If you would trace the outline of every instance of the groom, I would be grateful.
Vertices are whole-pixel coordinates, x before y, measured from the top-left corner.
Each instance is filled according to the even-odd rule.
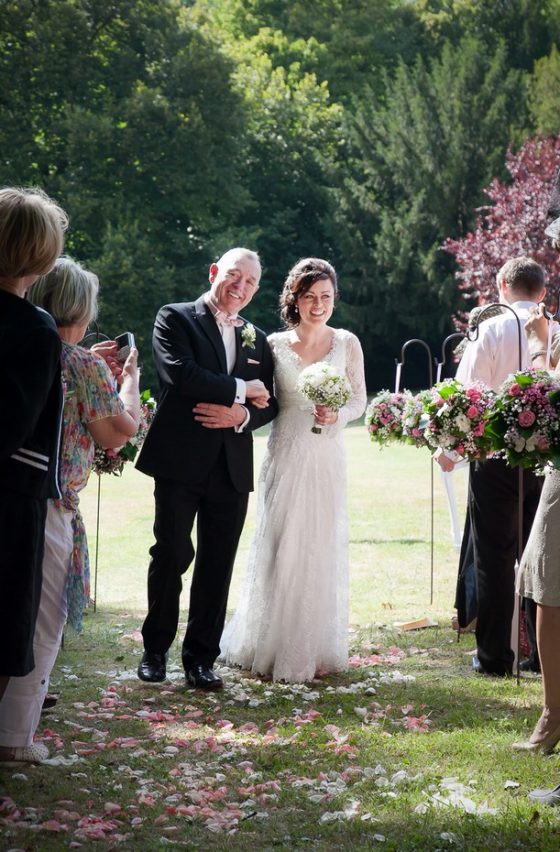
[[[141,680],[155,682],[166,679],[166,656],[177,632],[182,576],[195,557],[187,628],[181,649],[187,685],[208,690],[221,689],[222,681],[211,668],[219,653],[219,643],[224,623],[231,575],[253,481],[252,431],[275,418],[278,404],[273,396],[273,361],[265,334],[237,316],[258,290],[261,273],[259,255],[242,247],[230,250],[209,267],[210,290],[194,302],[165,305],[157,314],[153,337],[153,350],[161,391],[158,407],[137,463],[138,470],[154,477],[155,512],[154,537],[148,574],[148,613],[142,628],[145,650],[137,672]],[[196,553],[190,537],[195,517],[197,521]]]

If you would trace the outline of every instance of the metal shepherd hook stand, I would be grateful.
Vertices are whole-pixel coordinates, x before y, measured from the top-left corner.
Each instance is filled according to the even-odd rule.
[[[395,393],[399,393],[401,375],[405,360],[405,353],[408,348],[415,344],[422,346],[426,352],[428,369],[428,388],[431,388],[433,384],[433,358],[431,350],[426,342],[417,338],[406,341],[403,345],[401,351],[400,361],[395,360],[396,368],[395,389]],[[430,606],[433,602],[434,555],[434,485],[433,462],[430,467],[431,520],[430,527]]]

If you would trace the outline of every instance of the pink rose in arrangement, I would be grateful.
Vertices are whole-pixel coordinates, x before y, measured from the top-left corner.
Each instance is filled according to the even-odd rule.
[[[517,397],[522,395],[522,390],[519,384],[515,383],[511,385],[510,384],[508,392],[512,396],[513,396]]]
[[[476,406],[469,406],[469,407],[466,412],[466,416],[470,418],[474,418],[479,414],[478,410]]]
[[[478,387],[472,386],[466,389],[467,398],[473,402],[477,402],[481,397],[481,393]]]
[[[518,419],[519,425],[524,428],[530,427],[536,421],[536,416],[534,412],[530,410],[522,410],[519,414]]]

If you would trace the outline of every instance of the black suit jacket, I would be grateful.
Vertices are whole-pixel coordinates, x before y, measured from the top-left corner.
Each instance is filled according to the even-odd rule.
[[[61,434],[62,403],[63,404],[60,360],[61,342],[54,320],[48,313],[16,295],[0,290],[0,397],[3,415],[0,419],[0,490],[14,491],[40,499],[59,496],[57,477],[58,452]]]
[[[253,466],[252,431],[272,420],[279,409],[273,395],[273,367],[272,354],[264,333],[257,328],[254,348],[243,344],[241,333],[244,328],[236,328],[237,354],[233,373],[228,376],[224,344],[214,318],[202,296],[196,302],[165,305],[157,314],[153,337],[153,355],[160,382],[161,393],[156,413],[137,462],[137,468],[148,475],[189,484],[200,484],[208,475],[223,448],[233,485],[241,494],[253,490]],[[233,429],[207,429],[194,420],[193,409],[198,402],[209,402],[230,406],[235,402],[236,390],[235,378],[262,380],[272,395],[267,409],[259,409],[246,402],[251,418],[244,432],[238,433]]]

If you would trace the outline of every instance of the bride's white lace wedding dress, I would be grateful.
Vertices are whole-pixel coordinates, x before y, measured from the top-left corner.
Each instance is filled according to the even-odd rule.
[[[321,435],[310,432],[313,424],[312,406],[296,389],[296,383],[303,366],[291,344],[296,339],[293,331],[275,333],[269,338],[275,362],[275,391],[279,404],[279,413],[272,425],[258,484],[257,526],[250,553],[246,579],[235,615],[226,627],[221,642],[221,660],[279,680],[301,682],[311,680],[317,673],[346,669],[348,654],[348,531],[346,501],[346,465],[342,431],[345,425],[363,413],[366,401],[362,351],[358,339],[346,330],[335,330],[331,350],[323,360],[347,375],[353,390],[351,401],[339,411],[336,424],[323,428]]]

